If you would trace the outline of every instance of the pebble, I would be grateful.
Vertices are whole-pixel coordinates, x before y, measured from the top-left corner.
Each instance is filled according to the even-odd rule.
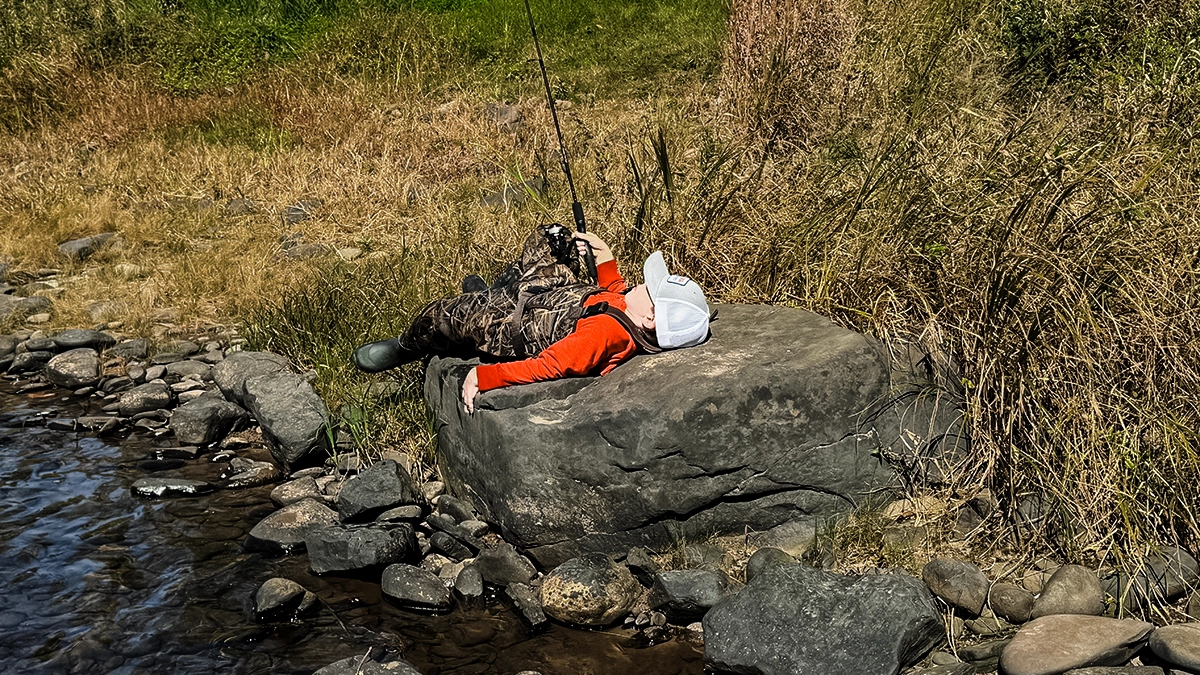
[[[446,492],[446,487],[444,483],[440,481],[431,481],[421,484],[420,490],[426,501],[432,502],[432,501]]]
[[[1024,623],[1030,619],[1035,599],[1033,595],[1024,589],[1009,583],[1000,582],[993,584],[989,592],[988,601],[990,606],[996,615],[1012,623],[1019,624]]]
[[[948,603],[969,613],[973,616],[979,616],[987,599],[989,585],[986,577],[978,567],[968,562],[947,558],[935,558],[925,565],[922,572],[922,579],[934,594]]]

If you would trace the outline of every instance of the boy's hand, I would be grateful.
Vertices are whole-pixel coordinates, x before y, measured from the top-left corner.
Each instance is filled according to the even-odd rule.
[[[587,250],[587,246],[590,245],[597,265],[614,260],[614,256],[610,248],[603,240],[593,233],[577,233],[575,235],[576,246],[578,251],[581,256],[585,255]]]
[[[472,414],[474,410],[474,401],[479,392],[478,383],[478,377],[476,369],[473,366],[464,380],[462,388],[462,399],[466,410],[468,414]]]

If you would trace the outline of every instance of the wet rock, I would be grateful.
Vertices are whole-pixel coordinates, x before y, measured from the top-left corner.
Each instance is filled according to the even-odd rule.
[[[202,380],[211,380],[211,373],[212,367],[207,364],[200,361],[192,360],[181,360],[167,365],[166,374],[170,376],[174,376],[182,379],[191,376],[197,376]]]
[[[134,339],[122,342],[108,349],[107,355],[119,358],[128,359],[145,359],[149,352],[149,342],[145,339]]]
[[[472,557],[472,552],[465,546],[455,538],[444,532],[435,532],[429,537],[429,541],[433,549],[441,552],[453,559],[460,561]]]
[[[607,555],[596,553],[572,559],[555,568],[542,582],[540,597],[543,610],[550,617],[568,624],[595,627],[612,625],[628,614],[640,596],[642,588],[625,566],[614,563]],[[475,563],[476,567],[485,554],[481,554]]]
[[[230,489],[240,489],[265,485],[277,481],[282,477],[282,473],[277,466],[269,462],[264,462],[235,457],[230,462],[230,472],[225,476],[223,487]]]
[[[768,547],[759,549],[748,560],[746,568],[746,578],[749,583],[755,577],[775,567],[797,563],[796,559],[782,550]]]
[[[922,579],[933,593],[950,604],[976,616],[980,614],[987,598],[989,585],[986,577],[978,567],[968,562],[947,558],[935,558],[925,565],[922,572]]]
[[[299,606],[307,592],[303,586],[289,579],[277,577],[269,579],[260,586],[255,596],[255,611],[258,621],[267,621],[279,617],[293,614]]]
[[[277,506],[284,506],[309,498],[322,500],[322,494],[313,477],[309,476],[305,476],[286,482],[272,490],[270,497]]]
[[[346,572],[373,569],[415,557],[417,547],[412,526],[405,524],[389,525],[355,526],[334,525],[309,531],[305,538],[310,567],[315,573]]]
[[[328,440],[326,432],[326,421],[329,417],[325,404],[303,377],[289,373],[277,373],[272,375],[253,377],[245,381],[245,405],[259,423],[270,444],[272,455],[282,464],[289,466],[303,460],[311,461],[315,457],[324,457],[328,452]]]
[[[530,586],[525,584],[515,583],[505,588],[505,593],[513,602],[518,612],[529,627],[534,630],[544,627],[547,623],[547,619],[541,606],[539,596]]]
[[[725,597],[739,590],[724,572],[717,570],[695,569],[663,571],[658,574],[650,591],[649,602],[651,608],[663,612],[673,624],[685,624],[701,619],[707,611]]]
[[[154,498],[182,496],[195,496],[209,493],[216,489],[212,485],[203,481],[178,478],[155,477],[138,479],[133,484],[131,490],[135,496]]]
[[[32,351],[16,354],[13,358],[13,360],[9,366],[7,372],[11,374],[16,374],[41,370],[54,356],[54,353],[49,351]]]
[[[1174,601],[1188,591],[1200,585],[1200,565],[1187,551],[1174,547],[1166,547],[1147,556],[1139,570],[1131,577],[1127,574],[1121,573],[1106,578],[1103,583],[1104,591],[1128,607],[1145,608],[1154,603],[1164,603]]]
[[[385,662],[381,662],[370,658],[366,655],[360,655],[347,658],[330,664],[316,671],[312,675],[421,675],[411,664],[399,659]]]
[[[117,417],[107,416],[87,416],[76,419],[77,426],[102,434],[115,430],[123,420]]]
[[[46,363],[45,372],[47,379],[57,386],[70,389],[95,386],[100,378],[100,360],[95,350],[89,347],[71,349],[55,356]]]
[[[484,583],[483,578],[479,570],[472,565],[465,565],[455,578],[454,587],[457,592],[467,601],[474,601],[482,598],[484,593]]]
[[[625,565],[639,582],[642,586],[647,587],[653,586],[655,575],[660,571],[660,567],[643,547],[634,547],[629,550],[625,560]]]
[[[338,498],[338,512],[344,521],[368,520],[387,510],[401,506],[415,504],[420,501],[418,492],[411,476],[394,460],[389,459],[373,464],[365,470],[348,480],[342,488]]]
[[[719,669],[766,675],[790,675],[796,673],[820,673],[824,675],[861,675],[867,673],[896,673],[918,661],[945,638],[939,611],[924,584],[905,574],[870,575],[859,577],[844,576],[801,565],[784,565],[770,569],[755,578],[741,592],[718,603],[703,619],[706,663]]]
[[[89,348],[100,351],[113,347],[116,343],[116,339],[111,335],[100,331],[84,329],[69,329],[61,332],[52,339],[58,344],[60,348],[66,350],[84,348]]]
[[[171,417],[170,426],[180,443],[201,446],[209,445],[222,439],[230,433],[244,427],[249,422],[249,414],[239,406],[214,396],[201,396],[178,407]]]
[[[1100,616],[1104,611],[1103,594],[1096,574],[1091,569],[1076,565],[1064,565],[1054,572],[1046,583],[1041,594],[1034,602],[1031,613],[1033,618],[1062,614],[1072,614]],[[1117,665],[1115,664],[1090,664],[1094,665]]]
[[[514,583],[523,583],[528,584],[536,574],[536,570],[530,561],[520,554],[510,544],[502,543],[497,548],[481,550],[475,560],[474,565],[480,572],[483,578],[487,583],[497,586],[504,587]]]
[[[1149,646],[1155,655],[1174,666],[1187,671],[1200,672],[1200,623],[1189,623],[1159,627],[1150,635]]]
[[[1152,624],[1127,619],[1121,620],[1102,617],[1072,614],[1038,617],[1023,626],[1004,650],[1000,658],[1001,669],[1008,675],[1054,675],[1076,668],[1096,666],[1114,666],[1124,664],[1143,645],[1146,638],[1154,628]]]
[[[1012,584],[1002,582],[993,584],[989,592],[989,604],[994,612],[999,616],[1012,623],[1021,624],[1029,620],[1032,616],[1032,610],[1035,600],[1034,596],[1024,589]]]
[[[153,382],[137,386],[120,394],[119,403],[119,414],[128,417],[144,412],[163,409],[169,407],[172,402],[172,393],[167,385]]]
[[[388,598],[402,607],[422,610],[443,611],[452,607],[452,596],[450,591],[438,576],[421,568],[405,564],[393,564],[384,569],[381,586],[382,591]]]
[[[247,379],[289,371],[289,363],[286,358],[269,352],[237,351],[230,354],[222,361],[213,367],[212,378],[228,401],[244,405],[245,383]]]
[[[63,243],[58,246],[58,251],[63,255],[73,259],[82,260],[87,258],[94,254],[97,250],[114,237],[115,233],[107,232],[91,236],[72,240]]]
[[[266,517],[251,529],[245,544],[246,550],[289,554],[303,551],[305,538],[310,531],[337,524],[337,513],[313,499],[305,499],[284,507]]]

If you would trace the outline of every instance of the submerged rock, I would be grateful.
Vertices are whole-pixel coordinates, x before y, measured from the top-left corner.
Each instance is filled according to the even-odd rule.
[[[195,496],[211,492],[216,488],[205,481],[177,478],[153,477],[137,479],[133,484],[131,490],[135,496],[150,497]]]
[[[449,609],[453,601],[451,592],[438,576],[427,570],[407,564],[392,564],[384,570],[381,585],[382,592],[390,599],[403,607],[414,609],[438,611]]]
[[[699,539],[718,533],[764,531],[790,521],[808,521],[842,513],[900,484],[899,470],[921,481],[958,437],[959,413],[944,400],[901,393],[919,388],[896,375],[887,352],[874,341],[807,312],[782,307],[722,306],[710,340],[699,347],[638,356],[602,378],[572,378],[494,390],[479,395],[475,414],[467,415],[460,401],[462,380],[471,365],[458,359],[434,358],[426,370],[425,399],[438,423],[439,472],[452,494],[468,496],[482,520],[496,524],[507,539],[547,568],[592,550],[619,554],[636,545],[665,547],[682,537]],[[892,466],[883,457],[903,457],[902,465]]]
[[[706,662],[718,669],[764,675],[792,675],[798,673],[818,673],[826,675],[894,674],[913,664],[945,638],[939,612],[925,585],[904,573],[855,577],[844,576],[800,565],[784,565],[770,569],[754,578],[741,592],[718,603],[702,620]]]
[[[350,657],[330,664],[316,671],[312,675],[422,675],[410,664],[400,659],[384,662],[380,662],[363,655]]]

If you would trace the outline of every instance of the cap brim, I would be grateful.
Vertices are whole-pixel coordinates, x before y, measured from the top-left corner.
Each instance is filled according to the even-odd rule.
[[[643,272],[644,280],[652,300],[657,302],[658,296],[658,291],[662,284],[669,274],[663,255],[662,251],[655,251],[644,261]]]

